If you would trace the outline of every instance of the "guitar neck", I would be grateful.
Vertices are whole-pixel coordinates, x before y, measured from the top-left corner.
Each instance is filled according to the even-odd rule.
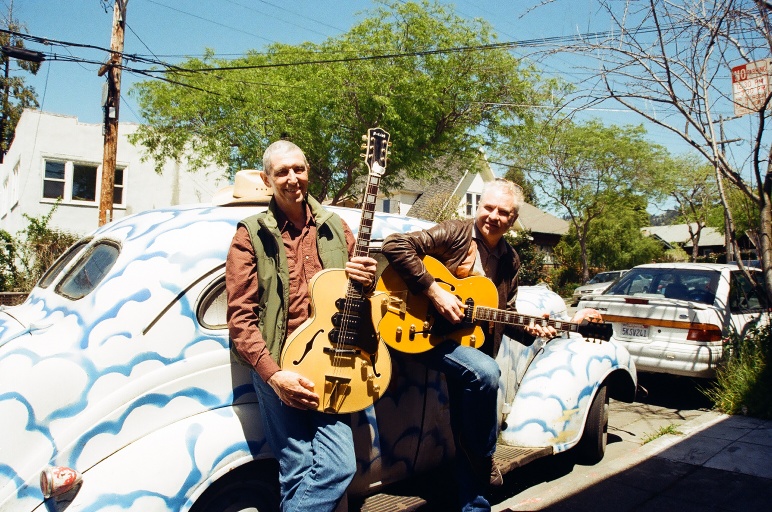
[[[374,218],[377,195],[381,177],[371,173],[368,177],[368,181],[365,190],[363,201],[360,224],[355,249],[355,256],[369,256],[369,246]]]
[[[521,326],[534,325],[540,325],[544,327],[551,326],[558,331],[573,332],[579,332],[580,324],[555,319],[526,315],[514,312],[498,309],[479,306],[474,308],[474,320],[488,321],[498,323]]]

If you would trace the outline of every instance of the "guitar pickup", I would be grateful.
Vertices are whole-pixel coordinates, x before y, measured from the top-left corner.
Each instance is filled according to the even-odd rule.
[[[388,293],[382,300],[382,309],[384,313],[389,312],[401,316],[405,316],[406,310],[407,290],[403,291]]]

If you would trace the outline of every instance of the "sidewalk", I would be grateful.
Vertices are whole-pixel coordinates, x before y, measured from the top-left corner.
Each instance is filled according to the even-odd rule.
[[[729,416],[711,412],[705,412],[678,427],[682,435],[666,435],[641,446],[627,455],[581,472],[563,482],[558,490],[545,484],[529,488],[494,508],[494,512],[533,511],[537,510],[613,512],[656,510],[686,512],[727,511],[767,511],[772,509],[772,422],[740,416]]]

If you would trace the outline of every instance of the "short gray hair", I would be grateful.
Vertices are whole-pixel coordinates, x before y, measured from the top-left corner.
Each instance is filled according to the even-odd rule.
[[[510,195],[514,198],[514,207],[516,212],[518,212],[520,208],[525,201],[524,191],[520,186],[508,180],[501,178],[485,183],[483,187],[482,194],[483,196],[488,193],[494,191],[501,191]]]
[[[303,155],[304,162],[307,170],[310,168],[306,157],[303,151],[294,143],[288,140],[281,139],[270,144],[263,154],[263,169],[265,173],[269,175],[272,174],[271,161],[274,154],[286,153],[297,150]]]

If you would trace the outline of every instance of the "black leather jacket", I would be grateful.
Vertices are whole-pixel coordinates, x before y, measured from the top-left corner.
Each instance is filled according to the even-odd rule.
[[[381,250],[389,262],[406,283],[412,294],[420,294],[430,287],[434,279],[426,270],[420,258],[424,255],[432,256],[444,264],[454,275],[468,253],[473,236],[474,220],[450,220],[442,222],[426,230],[387,236]],[[497,276],[487,276],[495,283],[498,293],[498,308],[514,310],[514,299],[517,293],[520,261],[516,251],[509,244],[505,243],[506,254],[499,261]],[[502,335],[505,331],[505,326],[496,323],[492,335],[488,334],[482,350],[493,357],[498,353]],[[526,333],[520,328],[506,328],[507,335],[525,344],[531,344],[534,338]],[[489,329],[484,330],[489,334]]]

